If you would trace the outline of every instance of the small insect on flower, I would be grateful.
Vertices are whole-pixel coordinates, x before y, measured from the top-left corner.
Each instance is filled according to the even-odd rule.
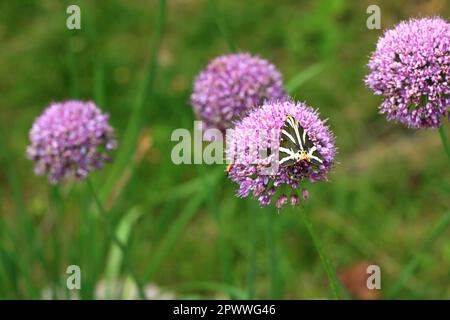
[[[226,169],[228,178],[238,184],[237,196],[242,197],[252,196],[258,200],[261,205],[269,205],[274,199],[275,205],[279,209],[288,204],[298,206],[300,202],[297,190],[305,179],[313,182],[327,180],[327,175],[333,165],[336,151],[334,135],[324,120],[320,119],[318,112],[305,104],[289,100],[275,101],[266,101],[260,108],[255,108],[245,117],[238,121],[233,129],[227,131],[227,153],[228,159],[236,159]],[[306,192],[302,192],[304,200]]]
[[[318,168],[323,162],[320,155],[317,151],[317,149],[311,141],[306,130],[305,130],[293,116],[287,115],[285,122],[282,128],[281,137],[281,141],[279,150],[280,156],[279,164],[283,166],[291,166],[296,164],[300,161],[305,161],[312,164],[314,167]]]
[[[227,178],[229,174],[229,173],[231,170],[233,166],[233,163],[232,162],[228,164],[225,171],[226,173]]]

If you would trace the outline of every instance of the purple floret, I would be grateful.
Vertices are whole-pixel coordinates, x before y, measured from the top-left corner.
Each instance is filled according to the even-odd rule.
[[[100,111],[93,102],[71,101],[67,101],[59,103],[52,103],[35,121],[29,133],[30,143],[27,149],[27,157],[35,162],[34,172],[38,175],[47,175],[50,183],[57,183],[66,178],[73,177],[80,179],[86,178],[90,171],[102,168],[105,161],[109,161],[108,151],[116,149],[117,145],[113,129],[108,123],[108,115]]]
[[[375,94],[384,96],[384,100],[380,107],[380,112],[386,115],[388,120],[402,123],[411,128],[432,127],[439,127],[443,118],[450,119],[450,24],[440,17],[431,18],[413,19],[399,24],[393,29],[387,31],[379,40],[375,51],[372,55],[368,65],[371,73],[365,79],[366,85],[373,90]]]

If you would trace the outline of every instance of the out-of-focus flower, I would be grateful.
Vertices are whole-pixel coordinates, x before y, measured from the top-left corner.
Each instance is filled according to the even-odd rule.
[[[277,200],[276,203],[276,207],[279,209],[283,207],[288,201],[288,197],[286,195],[282,194]]]
[[[371,73],[365,79],[366,85],[373,90],[375,94],[384,96],[384,100],[380,107],[380,112],[386,114],[388,121],[398,121],[411,128],[432,127],[440,127],[442,117],[450,118],[450,24],[440,17],[431,18],[413,19],[399,24],[393,29],[387,31],[378,41],[376,49],[372,55],[368,65]]]
[[[232,180],[240,185],[236,195],[240,197],[246,197],[251,194],[258,199],[261,205],[268,205],[273,197],[277,197],[276,206],[280,208],[288,202],[288,193],[291,205],[299,205],[299,200],[296,190],[303,179],[308,179],[312,182],[327,179],[327,175],[333,164],[336,151],[334,136],[324,121],[319,118],[318,112],[305,104],[287,100],[281,101],[268,101],[260,107],[253,110],[236,124],[235,128],[227,131],[227,158],[233,162],[227,176]],[[271,172],[267,169],[278,157],[278,150],[280,146],[280,133],[288,115],[294,117],[305,131],[323,161],[321,165],[316,167],[306,160],[301,160],[290,166],[279,165],[277,169]],[[302,191],[303,196],[305,199],[305,191]]]
[[[309,192],[305,187],[302,191],[302,196],[304,200],[308,200],[309,198]]]
[[[233,120],[237,119],[246,111],[252,107],[258,106],[266,100],[281,99],[285,97],[285,93],[280,72],[272,64],[265,60],[245,53],[240,53],[220,56],[211,61],[195,80],[193,91],[190,100],[195,112],[199,118],[203,120],[207,127],[212,127],[217,128],[223,131],[231,126]]]
[[[117,145],[113,129],[108,123],[108,115],[101,112],[93,102],[71,101],[52,103],[35,121],[29,133],[30,143],[27,149],[27,157],[35,162],[34,172],[38,175],[48,174],[48,178],[51,183],[57,183],[66,178],[73,176],[79,179],[86,178],[90,171],[101,168],[105,161],[109,161],[108,151],[115,149]]]
[[[297,194],[294,193],[290,195],[290,204],[294,206],[298,206],[299,204],[299,198]]]

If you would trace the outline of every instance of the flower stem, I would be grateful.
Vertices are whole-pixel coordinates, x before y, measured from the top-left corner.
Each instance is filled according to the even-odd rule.
[[[395,297],[403,285],[413,274],[416,270],[422,260],[423,256],[429,251],[432,245],[435,241],[438,238],[445,232],[450,224],[450,210],[444,214],[428,235],[420,249],[414,253],[414,256],[410,260],[388,292],[385,297],[389,299]]]
[[[439,128],[439,131],[442,143],[450,162],[450,145],[447,136],[445,132],[444,127],[442,124]]]
[[[100,200],[90,179],[87,177],[87,184],[100,213],[100,216],[103,221],[106,228],[111,241],[119,248],[122,253],[125,266],[128,270],[138,290],[139,295],[142,300],[146,299],[144,288],[135,271],[133,267],[129,263],[127,256],[127,248],[120,240],[117,236],[112,227],[110,222],[107,217],[107,214]]]
[[[341,297],[339,290],[339,286],[337,278],[334,270],[327,256],[324,251],[323,246],[309,218],[308,214],[305,211],[303,215],[306,227],[313,241],[322,263],[324,269],[327,275],[329,284],[333,295],[335,299],[340,299]]]
[[[248,299],[255,299],[255,292],[256,272],[257,274],[256,266],[257,238],[256,240],[257,234],[257,217],[256,213],[258,208],[252,203],[250,209],[251,213],[249,215],[249,240],[250,246],[249,257],[248,282]]]
[[[158,60],[160,47],[162,42],[164,29],[166,18],[166,0],[158,0],[158,7],[155,11],[155,18],[154,35],[151,40],[149,56],[149,62],[146,67],[146,71],[143,78],[138,84],[136,100],[132,107],[130,115],[124,133],[122,134],[121,145],[106,181],[100,190],[99,195],[100,199],[104,200],[109,197],[126,168],[130,168],[132,175],[135,167],[133,160],[138,139],[145,116],[146,105],[151,97],[154,93],[154,85],[156,78],[159,65]]]
[[[274,212],[271,212],[267,209],[265,213],[267,219],[266,222],[266,239],[268,250],[268,256],[269,276],[270,282],[269,299],[278,299],[282,298],[282,284],[280,276],[280,272],[279,259],[276,242],[278,233],[277,230],[277,221],[274,217]]]
[[[450,211],[447,211],[441,218],[435,226],[430,231],[421,248],[414,255],[410,260],[390,289],[387,293],[386,296],[388,299],[396,296],[398,292],[402,287],[405,282],[411,277],[418,267],[425,253],[429,251],[430,248],[434,242],[447,228],[450,224]],[[442,143],[446,153],[450,161],[450,145],[445,132],[443,125],[439,126],[439,131]]]

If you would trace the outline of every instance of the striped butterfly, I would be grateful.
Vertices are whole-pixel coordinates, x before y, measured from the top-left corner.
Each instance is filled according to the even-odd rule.
[[[279,151],[280,158],[279,163],[282,166],[292,166],[303,160],[308,162],[317,167],[321,165],[323,162],[319,153],[309,138],[307,133],[304,129],[294,117],[288,114],[282,128],[281,135],[281,139]]]

